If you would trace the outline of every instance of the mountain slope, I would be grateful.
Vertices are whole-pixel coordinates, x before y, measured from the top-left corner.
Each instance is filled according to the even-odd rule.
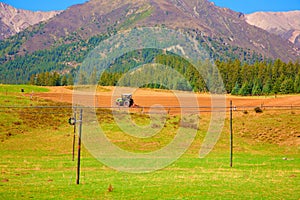
[[[34,12],[25,10],[17,9],[11,6],[4,3],[0,2],[0,29],[1,31],[0,40],[7,38],[19,32],[24,30],[28,27],[32,25],[36,24],[42,21],[46,21],[51,18],[60,13],[59,11],[41,12],[42,11]]]
[[[236,59],[249,63],[257,61],[279,58],[285,62],[296,61],[299,57],[299,51],[293,48],[293,45],[280,37],[247,23],[243,14],[235,12],[229,9],[216,7],[213,3],[206,0],[112,0],[90,0],[89,2],[73,6],[45,22],[30,27],[14,36],[0,42],[0,81],[4,83],[22,83],[28,81],[33,74],[49,71],[56,71],[64,74],[70,72],[80,65],[88,53],[93,49],[104,39],[122,30],[143,26],[156,26],[182,30],[196,34],[199,42],[208,52],[212,58],[221,60]]]
[[[292,11],[288,12],[258,12],[246,15],[246,20],[249,24],[254,25],[268,31],[268,32],[276,34],[280,36],[284,39],[288,40],[293,43],[299,48],[300,48],[300,11]]]
[[[269,58],[280,58],[285,61],[296,60],[299,55],[292,45],[288,43],[281,38],[251,25],[245,22],[244,15],[225,8],[221,8],[217,7],[212,3],[206,0],[137,0],[131,1],[127,0],[123,1],[117,0],[113,1],[103,0],[92,0],[84,4],[73,6],[68,9],[59,15],[49,20],[42,29],[32,36],[28,37],[22,48],[30,53],[40,49],[48,48],[61,41],[66,42],[71,42],[75,40],[84,40],[100,33],[105,33],[111,30],[117,30],[137,26],[150,26],[163,25],[170,28],[176,28],[188,30],[196,30],[199,34],[207,36],[217,40],[221,40],[224,45],[236,46],[255,51]]]

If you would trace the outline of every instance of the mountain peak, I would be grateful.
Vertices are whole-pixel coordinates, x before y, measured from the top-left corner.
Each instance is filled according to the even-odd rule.
[[[32,25],[36,24],[42,21],[46,21],[60,13],[62,11],[57,11],[43,12],[39,11],[35,12],[31,11],[18,9],[11,6],[7,4],[0,2],[0,27],[1,33],[0,38],[1,40],[13,35],[24,30],[28,27]]]
[[[250,24],[256,26],[265,30],[272,33],[276,34],[280,36],[284,39],[289,41],[294,44],[295,44],[296,47],[300,48],[300,11],[291,11],[287,12],[257,12],[250,14],[246,15],[246,21]]]

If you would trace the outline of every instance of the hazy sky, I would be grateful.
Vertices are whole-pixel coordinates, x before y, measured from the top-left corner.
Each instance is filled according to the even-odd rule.
[[[240,12],[246,13],[250,13],[258,11],[283,11],[300,10],[300,0],[210,0],[213,2],[218,6],[223,7],[227,7],[233,10]]]
[[[239,12],[247,13],[251,13],[257,11],[283,11],[296,10],[300,10],[300,0],[210,0],[218,6],[222,7],[226,7]],[[9,4],[17,8],[36,11],[39,10],[45,11],[54,10],[63,10],[72,5],[85,2],[88,0],[2,0],[2,2]]]

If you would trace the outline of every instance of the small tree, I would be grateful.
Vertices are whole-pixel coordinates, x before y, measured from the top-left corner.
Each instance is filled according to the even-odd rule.
[[[70,73],[68,76],[67,83],[67,85],[74,85],[74,82],[73,77]]]
[[[292,79],[290,78],[286,79],[285,79],[282,83],[280,87],[280,93],[285,94],[289,94],[294,92],[294,84]]]
[[[68,85],[68,82],[67,77],[68,76],[64,75],[61,80],[61,85],[64,86]]]
[[[251,92],[253,96],[254,95],[261,95],[262,93],[261,85],[259,83],[255,83],[253,87]]]
[[[296,93],[300,93],[300,74],[299,72],[295,80],[294,85],[294,92]]]
[[[239,95],[246,96],[251,94],[252,89],[251,84],[250,84],[247,82],[245,82],[242,86],[239,91]]]
[[[30,79],[29,84],[32,85],[36,85],[36,75],[34,74],[33,73],[30,77]]]
[[[270,79],[268,79],[266,83],[265,83],[263,87],[262,92],[264,95],[267,95],[272,93],[272,84]]]
[[[232,95],[238,95],[239,93],[240,87],[238,83],[236,82],[234,87],[231,92]]]

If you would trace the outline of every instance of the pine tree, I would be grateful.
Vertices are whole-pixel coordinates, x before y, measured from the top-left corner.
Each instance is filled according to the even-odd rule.
[[[234,87],[231,92],[232,95],[238,95],[239,93],[240,87],[238,83],[239,82],[236,82]]]
[[[245,96],[250,95],[252,91],[252,87],[250,83],[246,82],[242,85],[242,86],[239,91],[239,95]]]
[[[281,86],[283,82],[285,79],[284,75],[282,73],[279,78],[274,79],[273,82],[275,79],[275,83],[274,81],[272,92],[275,94],[277,94],[281,92]]]
[[[50,85],[50,72],[45,72],[44,75],[43,86],[47,86]]]
[[[67,85],[74,85],[74,83],[73,76],[70,74],[69,73],[67,80]]]
[[[300,93],[300,71],[296,77],[294,84],[294,92],[296,93]]]
[[[271,79],[268,78],[266,82],[263,87],[262,92],[262,94],[267,95],[271,94],[272,92],[272,83]]]
[[[61,79],[61,86],[65,86],[69,84],[68,83],[67,77],[65,74]]]
[[[60,86],[61,81],[61,77],[60,76],[57,72],[54,72],[50,74],[49,75],[48,85],[53,86]]]
[[[254,84],[252,89],[251,94],[257,96],[261,95],[262,91],[260,86],[258,84]]]
[[[32,85],[36,85],[36,75],[34,74],[32,74],[30,78],[29,84]]]
[[[294,84],[292,78],[286,78],[282,83],[280,86],[280,93],[283,94],[289,94],[294,92]]]

